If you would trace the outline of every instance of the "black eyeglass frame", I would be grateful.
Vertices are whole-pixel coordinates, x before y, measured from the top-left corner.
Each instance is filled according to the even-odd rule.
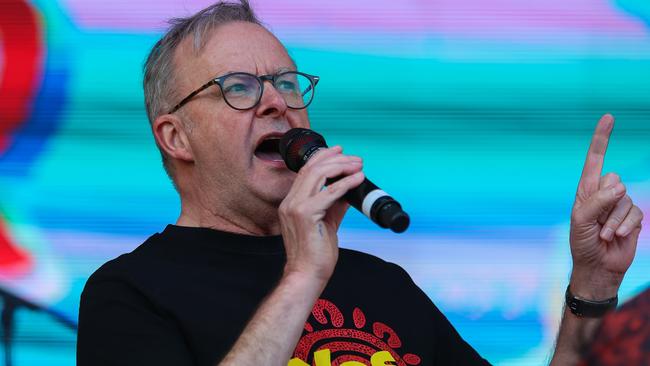
[[[168,114],[174,113],[187,103],[195,96],[204,90],[214,85],[218,85],[221,91],[224,101],[232,108],[238,110],[247,110],[255,108],[259,103],[264,91],[264,81],[270,81],[275,86],[276,79],[287,74],[296,74],[301,75],[309,79],[311,85],[301,94],[303,96],[312,89],[314,91],[309,101],[302,107],[292,107],[287,105],[289,108],[298,110],[306,108],[313,100],[315,92],[315,87],[319,81],[320,77],[296,71],[286,71],[271,75],[271,74],[259,76],[245,72],[232,72],[219,77],[214,78],[191,93],[170,110]],[[259,80],[260,87],[260,92],[255,103],[250,108],[238,108],[233,106],[227,99],[223,90],[223,81],[227,78],[234,75],[244,75],[251,76]]]

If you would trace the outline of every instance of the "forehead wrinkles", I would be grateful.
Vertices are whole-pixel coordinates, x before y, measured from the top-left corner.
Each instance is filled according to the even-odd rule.
[[[201,45],[197,44],[193,36],[186,37],[177,48],[174,57],[174,73],[176,81],[172,87],[175,92],[182,95],[188,94],[213,78],[231,71],[244,71],[256,74],[274,73],[282,69],[295,69],[296,65],[284,46],[275,36],[262,27],[252,23],[233,22],[221,25],[206,33]]]
[[[213,68],[212,72],[243,71],[253,72],[255,67],[272,69],[283,67],[292,66],[292,62],[285,48],[278,39],[264,28],[255,24],[234,22],[217,27],[210,35],[201,53],[202,59]],[[248,68],[247,71],[241,68]]]

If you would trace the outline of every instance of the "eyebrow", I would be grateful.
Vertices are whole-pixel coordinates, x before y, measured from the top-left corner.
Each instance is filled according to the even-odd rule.
[[[297,71],[297,69],[293,67],[281,67],[275,70],[275,74],[277,74],[289,71]],[[225,75],[233,73],[242,72],[241,70],[228,70],[225,72],[218,75]]]
[[[286,67],[282,67],[276,70],[276,74],[283,73],[281,72],[293,71],[297,71],[292,69],[294,68]]]

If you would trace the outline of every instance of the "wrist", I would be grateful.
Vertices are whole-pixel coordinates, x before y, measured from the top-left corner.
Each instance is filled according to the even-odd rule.
[[[570,312],[580,318],[584,317],[591,318],[600,318],[606,314],[606,313],[615,309],[618,303],[618,298],[617,296],[604,300],[588,300],[575,295],[571,291],[570,286],[567,286],[565,297],[566,305]]]
[[[321,292],[327,284],[329,279],[329,277],[315,271],[308,271],[300,270],[286,266],[285,266],[281,281],[286,282],[292,286],[303,288],[318,288]]]
[[[605,300],[617,296],[619,288],[623,278],[623,274],[614,273],[595,270],[585,270],[574,268],[570,278],[569,287],[572,294],[581,298],[596,301]]]

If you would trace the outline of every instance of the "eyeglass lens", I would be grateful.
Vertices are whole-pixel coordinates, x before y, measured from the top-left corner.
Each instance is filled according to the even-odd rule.
[[[253,75],[239,74],[233,74],[224,79],[222,83],[222,88],[225,99],[232,107],[239,109],[249,109],[254,107],[258,102],[261,96],[261,80]],[[275,80],[274,87],[283,97],[288,107],[297,109],[303,108],[310,103],[313,96],[313,87],[310,79],[303,75],[291,72],[279,75]]]

